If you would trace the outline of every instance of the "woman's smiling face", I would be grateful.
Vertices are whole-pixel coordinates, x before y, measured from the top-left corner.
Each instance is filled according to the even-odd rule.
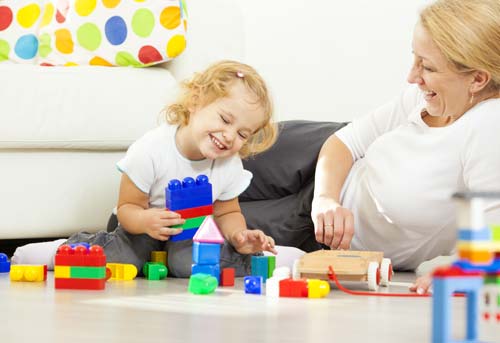
[[[474,80],[474,76],[470,73],[464,72],[458,72],[452,69],[449,63],[441,51],[421,24],[417,24],[414,31],[412,47],[413,45],[414,62],[408,76],[408,82],[416,84],[425,93],[426,110],[429,115],[437,117],[452,117],[455,121],[472,107],[470,87]]]

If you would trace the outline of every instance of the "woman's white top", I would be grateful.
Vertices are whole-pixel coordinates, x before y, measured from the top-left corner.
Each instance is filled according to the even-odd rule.
[[[394,266],[399,269],[414,269],[422,262],[438,256],[452,253],[456,242],[456,210],[451,195],[458,190],[487,191],[500,191],[500,99],[486,100],[475,106],[450,125],[443,127],[429,127],[423,120],[421,114],[426,107],[422,92],[415,86],[411,86],[393,101],[369,114],[354,121],[335,134],[349,148],[355,162],[343,186],[340,202],[354,213],[355,234],[351,245],[351,249],[383,251],[386,257],[391,258]],[[486,203],[487,222],[500,224],[500,201]]]

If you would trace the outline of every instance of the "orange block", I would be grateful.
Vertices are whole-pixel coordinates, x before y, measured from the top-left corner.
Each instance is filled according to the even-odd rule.
[[[471,250],[459,249],[458,254],[460,259],[465,259],[469,261],[474,264],[487,264],[491,263],[495,255],[491,252],[486,250]]]

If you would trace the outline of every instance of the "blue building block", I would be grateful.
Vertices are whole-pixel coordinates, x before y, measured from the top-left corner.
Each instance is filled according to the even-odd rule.
[[[6,254],[2,253],[0,253],[0,273],[5,273],[10,272],[10,263]]]
[[[192,255],[193,263],[201,265],[206,264],[219,264],[220,260],[220,244],[214,243],[207,243],[193,242],[193,250]]]
[[[192,269],[191,275],[199,273],[212,275],[213,276],[217,279],[219,285],[220,283],[220,266],[217,262],[217,264],[192,264]]]
[[[495,273],[499,271],[500,269],[500,258],[495,258],[491,264],[487,265],[476,265],[469,262],[470,261],[461,260],[454,262],[452,265],[460,268],[465,271],[481,271],[487,273]]]
[[[188,229],[184,230],[180,233],[179,234],[170,236],[169,240],[172,241],[178,241],[192,239],[198,230],[198,228],[193,228],[195,229]]]
[[[166,208],[167,208],[173,211],[202,206],[210,205],[213,203],[212,198],[212,185],[209,183],[207,175],[200,175],[196,178],[196,182],[193,178],[189,177],[184,178],[182,182],[176,179],[171,180],[165,190]]]
[[[269,273],[269,264],[268,257],[266,256],[251,256],[251,275],[254,276],[262,276],[264,283],[268,277]]]
[[[78,246],[82,246],[86,247],[87,250],[90,249],[90,244],[85,242],[81,242],[77,243],[69,244],[72,249],[73,249]]]
[[[253,276],[245,276],[244,279],[244,285],[245,293],[250,294],[262,294],[263,288],[263,280],[262,276],[257,276],[251,275]]]
[[[458,240],[461,241],[491,241],[492,237],[492,235],[491,231],[489,227],[486,227],[480,230],[476,230],[466,229],[462,228],[458,230]]]
[[[480,293],[483,283],[483,276],[468,276],[434,277],[433,280],[434,289],[432,299],[433,318],[432,321],[432,343],[469,342],[477,342],[478,336],[478,310]],[[450,327],[451,321],[451,300],[454,292],[466,293],[466,337],[464,341],[453,341],[451,337]]]

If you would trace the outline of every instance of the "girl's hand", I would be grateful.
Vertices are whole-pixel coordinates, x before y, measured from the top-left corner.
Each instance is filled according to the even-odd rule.
[[[278,254],[275,248],[275,243],[273,238],[264,234],[261,230],[247,230],[236,231],[229,239],[229,243],[236,249],[236,251],[242,254],[250,254],[259,252],[264,251],[268,251],[274,254]]]
[[[145,228],[146,233],[153,238],[161,241],[165,241],[169,239],[171,235],[176,235],[183,231],[181,229],[169,228],[172,226],[180,224],[184,224],[185,220],[181,218],[179,214],[165,209],[154,208],[150,208],[142,211],[142,222]]]
[[[419,294],[424,294],[429,292],[432,284],[432,277],[430,273],[429,274],[419,277],[418,277],[413,285],[409,287],[410,290]]]
[[[349,209],[341,207],[337,202],[330,198],[322,197],[314,197],[312,204],[312,209],[311,216],[314,224],[316,240],[320,243],[327,245],[332,249],[350,249],[350,245],[354,234],[354,218],[352,213]]]

